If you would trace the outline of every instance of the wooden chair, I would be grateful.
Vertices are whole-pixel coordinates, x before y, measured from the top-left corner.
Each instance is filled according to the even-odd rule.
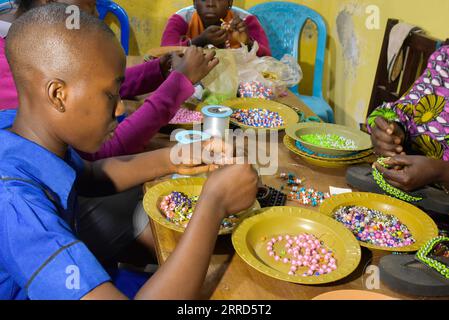
[[[400,22],[399,20],[389,19],[387,25],[382,47],[379,61],[367,115],[371,114],[374,109],[386,102],[392,102],[396,101],[408,91],[427,66],[427,62],[431,55],[443,44],[449,44],[449,38],[444,42],[437,40],[422,34],[412,34],[406,40],[403,47],[405,60],[400,75],[396,81],[390,82],[388,78],[387,61],[387,56],[390,33],[393,27]]]

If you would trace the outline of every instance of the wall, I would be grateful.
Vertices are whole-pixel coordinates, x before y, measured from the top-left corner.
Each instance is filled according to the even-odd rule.
[[[324,17],[328,27],[328,45],[324,78],[324,95],[336,112],[336,119],[338,123],[354,126],[363,121],[369,101],[377,63],[386,23],[388,18],[397,18],[409,23],[422,27],[428,34],[437,38],[444,39],[449,37],[449,26],[447,22],[447,14],[449,10],[449,1],[445,0],[329,0],[295,0],[290,1],[308,6],[317,11]],[[168,17],[179,9],[192,4],[192,0],[114,0],[127,10],[130,16],[133,31],[131,42],[131,55],[143,55],[149,48],[159,46],[161,35]],[[312,83],[314,47],[315,42],[314,27],[306,27],[302,38],[300,63],[306,76],[301,84],[301,92],[310,93]],[[371,5],[376,5],[380,10],[380,28],[376,30],[369,30],[365,25],[368,15],[365,8]],[[245,8],[268,1],[260,0],[235,0],[234,5]]]

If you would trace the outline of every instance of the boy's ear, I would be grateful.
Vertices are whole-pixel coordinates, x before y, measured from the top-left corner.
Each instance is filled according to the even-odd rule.
[[[60,112],[65,112],[65,107],[67,95],[66,85],[64,81],[59,79],[53,79],[48,82],[47,87],[47,94],[49,101],[56,110]]]

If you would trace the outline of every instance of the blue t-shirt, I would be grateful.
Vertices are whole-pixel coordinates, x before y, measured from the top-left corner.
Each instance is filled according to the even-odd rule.
[[[40,146],[4,129],[10,127],[15,116],[15,111],[0,112],[0,287],[0,299],[79,299],[101,284],[110,280],[109,276],[91,252],[75,235],[76,215],[76,196],[74,185],[78,175],[83,172],[83,162],[73,149],[69,148],[64,160]]]

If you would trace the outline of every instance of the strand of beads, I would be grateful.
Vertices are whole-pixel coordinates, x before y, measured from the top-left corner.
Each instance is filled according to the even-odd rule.
[[[445,264],[437,260],[430,257],[429,256],[436,245],[449,241],[449,238],[445,237],[440,237],[432,239],[428,242],[420,249],[416,255],[417,259],[428,266],[434,269],[447,279],[449,279],[449,267]]]
[[[273,90],[269,87],[265,86],[265,85],[258,81],[251,81],[249,82],[244,82],[240,83],[238,91],[240,97],[249,98],[257,98],[269,100],[274,99],[274,94]]]
[[[330,198],[330,194],[319,191],[312,188],[307,188],[300,186],[304,183],[304,179],[297,178],[291,173],[281,173],[280,178],[285,181],[287,181],[287,185],[291,190],[288,195],[288,199],[299,203],[303,205],[315,207],[319,206],[326,199]],[[281,186],[281,190],[285,189]]]
[[[418,202],[424,199],[421,197],[416,197],[409,194],[395,187],[388,183],[380,172],[379,172],[376,167],[373,163],[372,170],[372,174],[375,181],[381,189],[390,195],[400,200],[412,203],[413,202]],[[383,167],[388,168],[388,166],[385,162],[390,158],[379,158],[376,162]]]
[[[276,128],[284,126],[284,121],[278,112],[270,111],[266,109],[236,109],[231,117],[231,118],[238,122],[243,124],[243,125],[260,128]]]
[[[168,124],[181,124],[197,122],[201,122],[203,118],[202,113],[197,111],[190,110],[186,108],[180,108],[173,118],[171,120]]]
[[[357,146],[354,140],[347,138],[334,134],[309,134],[301,136],[301,139],[305,142],[318,146],[330,148],[349,150],[356,150]]]
[[[269,256],[273,258],[276,261],[285,264],[290,264],[288,275],[296,275],[300,268],[307,268],[303,274],[301,275],[305,277],[312,276],[318,276],[328,274],[337,269],[337,262],[332,251],[325,246],[324,243],[313,235],[304,233],[296,236],[287,235],[274,237],[266,243],[266,248]]]
[[[392,215],[388,215],[376,210],[373,210],[365,207],[351,206],[339,208],[334,214],[334,218],[339,222],[343,224],[356,236],[357,240],[370,244],[383,247],[398,248],[408,246],[413,244],[416,242],[406,225],[400,222],[398,218]]]

